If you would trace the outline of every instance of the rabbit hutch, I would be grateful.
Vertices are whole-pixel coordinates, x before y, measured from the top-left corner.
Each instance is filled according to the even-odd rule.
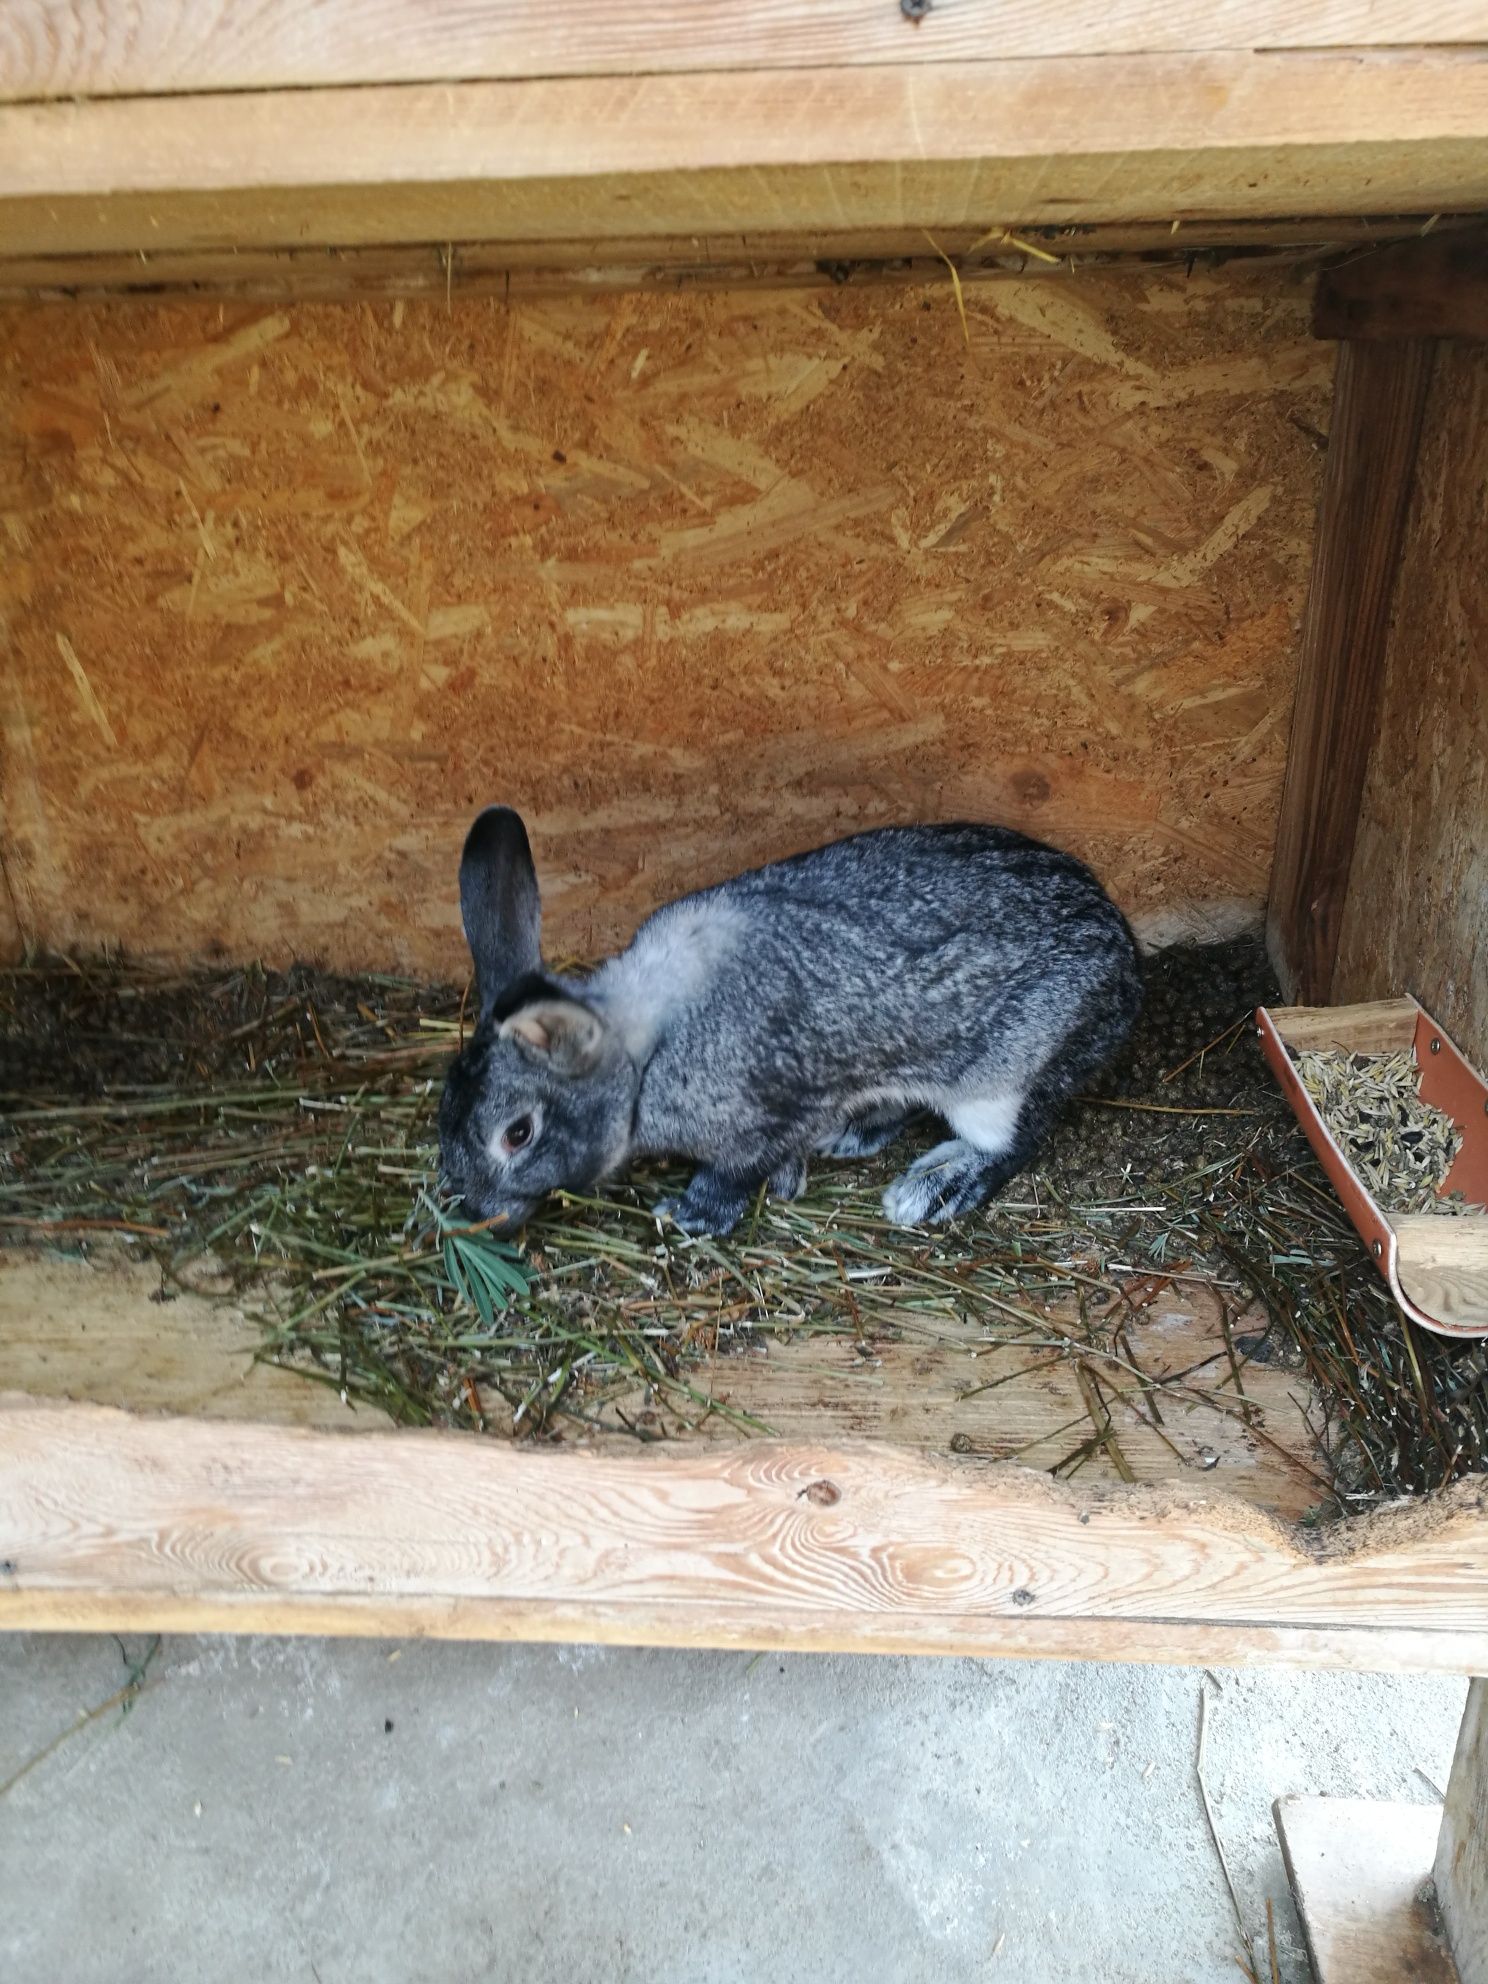
[[[668,0],[648,10],[415,0],[9,0],[0,51],[0,1627],[406,1635],[1488,1672],[1488,361],[1488,6],[1040,0]],[[543,882],[546,955],[579,966],[622,944],[650,908],[753,864],[887,821],[978,819],[1013,825],[1090,861],[1144,944],[1149,997],[1133,1048],[1060,1130],[1047,1160],[958,1227],[893,1233],[877,1209],[893,1160],[816,1167],[800,1201],[760,1200],[728,1240],[688,1240],[654,1215],[661,1174],[553,1202],[517,1241],[480,1232],[439,1196],[433,1127],[441,1069],[467,1018],[455,866],[467,822],[492,799],[522,810]],[[1463,1978],[1488,1979],[1488,1733],[1478,1684],[1447,1802],[1437,1880]],[[1427,1201],[1385,1207],[1378,1152],[1442,1142]],[[1431,1861],[1436,1813],[1397,1817],[1401,1857]],[[1403,1067],[1405,1129],[1375,1132]],[[1290,1815],[1300,1885],[1308,1816]]]

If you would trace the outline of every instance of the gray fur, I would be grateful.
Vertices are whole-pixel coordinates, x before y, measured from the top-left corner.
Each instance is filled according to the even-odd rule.
[[[728,1232],[765,1182],[778,1197],[800,1193],[808,1154],[860,1155],[882,1148],[921,1110],[947,1118],[955,1135],[912,1163],[884,1194],[887,1217],[904,1226],[951,1219],[978,1206],[1032,1160],[1062,1106],[1125,1040],[1141,1000],[1135,947],[1128,925],[1088,869],[1071,857],[1004,828],[973,825],[886,827],[756,870],[657,910],[624,952],[581,981],[536,974],[538,898],[525,843],[517,817],[495,808],[473,827],[461,868],[462,896],[484,1012],[471,1042],[450,1069],[439,1115],[445,1171],[476,1215],[518,1226],[552,1189],[588,1189],[641,1154],[689,1156],[699,1167],[682,1198],[664,1207],[687,1232]],[[503,1149],[502,1134],[530,1119],[535,1131],[522,1149]]]

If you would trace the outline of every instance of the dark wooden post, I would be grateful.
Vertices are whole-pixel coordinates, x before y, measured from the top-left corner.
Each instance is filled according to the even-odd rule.
[[[1299,1003],[1320,1004],[1328,1001],[1357,824],[1383,675],[1389,617],[1435,343],[1426,339],[1356,340],[1352,336],[1339,347],[1328,454],[1303,635],[1298,685],[1267,919],[1270,954],[1286,994]]]

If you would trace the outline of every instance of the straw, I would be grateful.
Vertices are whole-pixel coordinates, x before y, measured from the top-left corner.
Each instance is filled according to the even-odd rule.
[[[520,1236],[483,1228],[439,1192],[434,1116],[446,1058],[460,1035],[462,992],[393,978],[336,979],[306,970],[168,973],[122,962],[54,961],[0,975],[0,1246],[122,1247],[157,1263],[164,1284],[229,1296],[257,1322],[263,1356],[405,1420],[543,1437],[565,1424],[658,1437],[657,1406],[683,1427],[721,1421],[742,1435],[769,1429],[728,1401],[728,1356],[777,1337],[840,1336],[861,1346],[976,1328],[989,1347],[1072,1367],[1084,1426],[1055,1468],[1067,1476],[1098,1456],[1129,1476],[1119,1428],[1132,1416],[1157,1432],[1168,1401],[1202,1402],[1269,1444],[1243,1382],[1248,1362],[1280,1359],[1310,1379],[1317,1403],[1321,1487],[1344,1509],[1433,1488],[1488,1461],[1488,1360],[1478,1348],[1420,1336],[1400,1317],[1264,1066],[1244,1015],[1274,992],[1260,947],[1244,943],[1162,954],[1147,965],[1147,1008],[1130,1051],[995,1204],[951,1228],[901,1233],[883,1220],[882,1187],[925,1141],[909,1138],[870,1163],[813,1165],[805,1196],[789,1205],[761,1197],[728,1240],[692,1240],[656,1220],[653,1205],[686,1176],[678,1167],[646,1166],[599,1194],[558,1195]],[[1230,1319],[1204,1368],[1159,1379],[1142,1368],[1123,1332],[1165,1286],[1215,1288]]]

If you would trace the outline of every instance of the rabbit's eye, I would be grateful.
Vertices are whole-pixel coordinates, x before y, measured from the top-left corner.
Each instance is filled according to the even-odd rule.
[[[533,1124],[531,1116],[524,1116],[515,1120],[505,1131],[502,1138],[503,1148],[510,1154],[522,1149],[530,1143],[533,1133]]]

